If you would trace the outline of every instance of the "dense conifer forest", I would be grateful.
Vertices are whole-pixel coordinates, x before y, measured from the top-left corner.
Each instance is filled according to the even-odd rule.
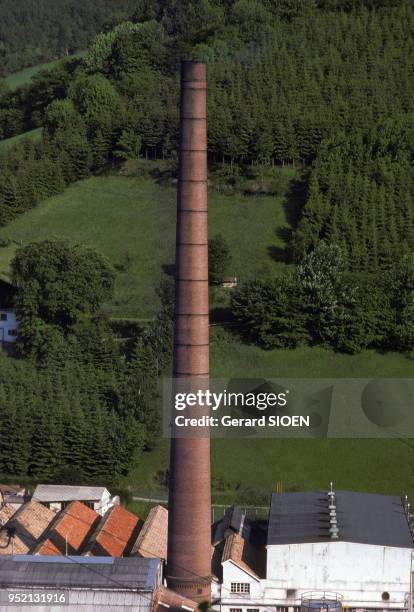
[[[104,27],[109,28],[127,17],[135,5],[134,0],[63,0],[0,0],[0,76],[4,76],[22,68],[65,56],[86,48],[94,35]]]
[[[52,70],[39,73],[31,84],[10,92],[0,81],[0,138],[7,138],[37,127],[43,129],[40,143],[26,141],[0,153],[0,224],[4,225],[73,182],[129,159],[142,157],[176,159],[178,124],[178,65],[182,55],[203,59],[209,63],[209,155],[212,168],[218,168],[237,186],[238,177],[252,166],[290,165],[300,169],[303,199],[300,213],[293,221],[289,271],[279,276],[257,278],[232,293],[232,314],[246,340],[267,348],[319,343],[351,354],[370,347],[412,354],[414,347],[414,7],[409,0],[258,0],[144,1],[125,3],[129,18],[117,18],[93,39],[84,58],[64,61]],[[58,478],[67,468],[67,448],[38,447],[38,418],[51,438],[57,430],[78,441],[76,460],[83,466],[83,453],[90,444],[88,436],[97,431],[117,461],[110,464],[85,466],[84,478],[108,475],[114,479],[128,469],[133,447],[151,447],[158,421],[148,407],[154,405],[157,375],[168,365],[171,319],[171,294],[164,286],[161,312],[150,328],[136,332],[131,346],[120,345],[99,307],[103,297],[69,319],[39,304],[21,264],[42,253],[46,273],[36,280],[40,288],[53,284],[60,257],[69,257],[79,280],[75,254],[67,255],[65,245],[38,244],[33,252],[20,250],[13,267],[17,289],[16,306],[24,324],[17,343],[20,359],[9,368],[0,387],[0,471]],[[44,29],[40,40],[57,54],[59,45],[82,48],[89,39],[95,10],[102,18],[92,25],[100,28],[112,2],[103,2],[83,3],[78,25],[70,25],[66,13],[58,21],[65,32],[75,27],[78,38],[64,37],[57,28]],[[17,43],[23,36],[9,24],[22,19],[16,3],[0,2],[6,17],[0,39],[10,47],[15,67],[31,60]],[[18,465],[9,465],[7,436],[1,434],[25,419],[32,423],[28,436],[18,440],[24,447]],[[26,2],[25,11],[41,5],[45,18],[56,24],[54,3]],[[128,429],[130,442],[119,453],[119,441]],[[27,383],[19,389],[21,368],[27,368]],[[105,438],[103,423],[113,422],[110,436]],[[58,407],[52,415],[44,408],[52,402]],[[37,39],[36,19],[28,39]],[[109,380],[105,373],[106,363],[111,363]],[[33,51],[33,59],[49,57]],[[64,3],[73,11],[77,2]],[[10,409],[13,395],[20,398]],[[140,388],[138,397],[130,390]]]

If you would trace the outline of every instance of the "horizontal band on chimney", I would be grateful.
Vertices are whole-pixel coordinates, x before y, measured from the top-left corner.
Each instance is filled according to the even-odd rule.
[[[191,77],[192,78],[187,78],[184,76],[182,76],[181,79],[181,83],[184,84],[185,84],[186,88],[188,88],[188,84],[193,83],[203,84],[205,86],[204,89],[207,89],[206,80],[205,78],[200,79]]]
[[[193,212],[194,213],[198,213],[202,214],[207,215],[208,213],[207,209],[201,208],[186,208],[184,203],[184,206],[179,208],[178,211],[180,213],[189,213]],[[192,206],[194,206],[194,202],[193,201]]]
[[[190,242],[178,241],[176,244],[180,246],[207,246],[208,244],[209,243],[204,241],[202,242]]]
[[[179,277],[178,279],[176,276],[175,280],[177,281],[190,282],[208,282],[208,278],[206,279],[201,279],[185,278]]]
[[[191,378],[200,377],[208,377],[210,376],[210,372],[202,373],[196,373],[196,374],[189,372],[179,372],[175,371],[174,374],[174,376],[179,377],[193,377]]]
[[[200,347],[209,346],[209,342],[202,343],[190,342],[183,343],[183,342],[176,341],[174,344],[176,346],[181,346],[196,347]]]
[[[210,316],[210,313],[208,311],[207,313],[193,312],[188,313],[184,312],[176,312],[175,315],[177,317],[206,317]]]

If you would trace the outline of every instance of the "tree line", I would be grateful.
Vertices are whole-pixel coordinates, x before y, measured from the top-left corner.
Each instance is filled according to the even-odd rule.
[[[339,133],[335,139],[326,140],[320,150],[311,171],[307,199],[294,239],[294,249],[298,261],[321,240],[340,245],[347,258],[349,270],[374,273],[391,268],[402,256],[411,254],[414,249],[414,173],[412,162],[414,155],[414,124],[411,115],[403,115],[394,119],[386,119],[365,130],[361,130],[347,137]]]
[[[267,348],[319,343],[352,353],[370,347],[411,352],[414,341],[413,186],[413,112],[414,8],[405,0],[386,2],[354,0],[265,0],[169,1],[141,0],[128,18],[97,34],[83,59],[70,61],[37,76],[29,87],[0,94],[0,131],[3,138],[34,127],[43,127],[40,143],[24,142],[0,154],[0,224],[5,224],[69,184],[124,158],[176,156],[178,129],[179,60],[184,53],[209,61],[209,123],[208,144],[210,158],[226,164],[294,164],[304,168],[309,177],[306,200],[292,245],[296,266],[284,275],[254,280],[233,293],[231,310],[249,338]],[[21,323],[17,345],[19,360],[6,360],[0,383],[0,471],[49,479],[69,479],[75,465],[78,479],[115,479],[128,470],[135,452],[153,445],[158,432],[157,379],[170,359],[172,288],[162,287],[161,311],[152,325],[137,332],[131,344],[121,346],[100,306],[113,289],[113,269],[101,256],[55,241],[44,241],[19,250],[13,265],[17,313]],[[211,242],[212,284],[219,282],[229,254],[221,237]],[[18,454],[10,448],[19,443]]]
[[[245,339],[255,342],[264,348],[293,348],[302,344],[319,344],[346,353],[357,353],[367,348],[402,351],[412,357],[414,342],[414,257],[411,252],[396,260],[389,269],[377,270],[372,274],[351,273],[347,256],[338,244],[320,241],[315,248],[305,255],[298,266],[287,274],[250,281],[232,294],[231,305],[233,317],[241,324],[241,332]]]
[[[9,136],[28,128],[46,125],[46,141],[58,131],[59,146],[63,143],[66,149],[78,148],[69,142],[74,121],[78,147],[82,141],[84,171],[96,171],[107,161],[125,157],[174,155],[177,147],[178,62],[182,49],[176,43],[178,37],[183,48],[191,47],[191,54],[209,60],[209,154],[216,159],[234,162],[312,163],[323,140],[342,134],[361,133],[389,116],[403,122],[414,111],[413,81],[410,77],[414,54],[413,36],[414,8],[403,1],[395,7],[374,12],[364,8],[355,11],[307,10],[305,18],[286,19],[266,2],[246,3],[241,0],[224,9],[220,4],[207,3],[211,29],[190,39],[190,32],[198,31],[200,16],[174,7],[135,12],[135,20],[153,16],[159,19],[125,22],[95,37],[84,60],[70,62],[38,76],[31,86],[0,97],[0,122],[4,135]],[[192,14],[194,22],[183,28]],[[48,159],[48,153],[45,149],[39,156]],[[48,112],[55,113],[52,122],[48,120]],[[58,106],[61,99],[65,100],[65,106]]]
[[[110,0],[67,0],[63,2],[52,0],[0,0],[0,13],[2,17],[0,24],[0,77],[30,66],[65,56],[86,48],[92,37],[104,27],[109,27],[118,21],[126,18],[136,4],[135,0],[119,0],[115,3]]]
[[[55,239],[32,243],[19,249],[12,264],[16,314],[20,324],[16,347],[18,359],[3,358],[0,379],[0,473],[67,482],[116,482],[130,467],[143,450],[152,448],[159,434],[160,419],[158,377],[169,362],[171,347],[172,309],[171,286],[160,288],[161,308],[151,326],[137,331],[128,346],[123,346],[101,308],[102,301],[111,298],[115,271],[103,256],[91,249]]]

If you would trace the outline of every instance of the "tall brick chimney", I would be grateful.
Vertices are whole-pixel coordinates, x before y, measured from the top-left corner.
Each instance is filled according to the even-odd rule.
[[[206,64],[193,61],[184,61],[181,68],[180,159],[177,207],[174,347],[173,374],[178,383],[187,384],[192,388],[207,388],[209,372],[208,252],[206,80]],[[171,439],[169,493],[168,562],[168,585],[178,593],[198,602],[211,600],[211,497],[210,440],[207,429],[201,436]],[[200,407],[198,414],[204,414]]]

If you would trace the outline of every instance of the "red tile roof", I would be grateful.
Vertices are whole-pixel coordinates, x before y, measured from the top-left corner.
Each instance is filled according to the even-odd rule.
[[[120,557],[129,553],[131,540],[135,540],[140,525],[140,521],[139,517],[131,513],[121,506],[117,505],[108,510],[97,527],[86,550],[86,554],[98,556],[107,556]]]
[[[73,501],[63,510],[57,515],[56,519],[51,525],[44,537],[37,544],[31,552],[34,554],[47,555],[59,555],[72,554],[79,554],[98,523],[100,519],[100,515],[79,501]]]

